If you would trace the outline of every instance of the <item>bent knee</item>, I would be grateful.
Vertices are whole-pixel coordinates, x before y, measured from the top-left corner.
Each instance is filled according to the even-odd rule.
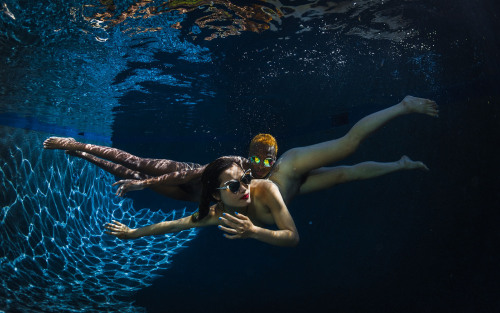
[[[349,133],[340,139],[343,141],[342,145],[344,148],[348,153],[352,153],[356,151],[359,146],[361,142],[361,138],[359,136],[352,134]]]
[[[352,168],[349,166],[341,166],[335,174],[334,173],[336,180],[336,184],[342,183],[354,180],[356,180],[354,176],[352,174]]]

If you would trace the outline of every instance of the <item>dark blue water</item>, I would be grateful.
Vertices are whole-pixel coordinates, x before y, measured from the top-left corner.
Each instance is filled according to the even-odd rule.
[[[0,2],[0,153],[1,159],[0,226],[0,310],[7,312],[213,312],[292,312],[315,311],[356,312],[498,312],[500,307],[498,299],[499,186],[496,148],[499,130],[499,66],[498,5],[492,1],[355,1],[351,2],[301,1],[200,1],[181,12],[177,2],[106,2],[76,1],[63,2]],[[133,227],[189,214],[197,205],[164,198],[148,190],[132,193],[124,200],[114,197],[111,185],[116,179],[91,165],[57,151],[43,151],[40,144],[50,135],[71,136],[82,141],[113,146],[141,156],[207,163],[221,155],[234,154],[246,155],[249,141],[257,132],[271,132],[279,141],[279,154],[289,149],[340,137],[361,117],[398,102],[407,94],[435,99],[441,107],[438,120],[411,115],[392,121],[368,140],[342,165],[368,161],[395,161],[404,154],[427,163],[431,172],[399,172],[375,179],[346,184],[294,199],[289,208],[302,238],[298,247],[290,249],[270,246],[251,240],[226,240],[216,228],[124,242],[102,234],[102,224],[112,218],[121,219]]]

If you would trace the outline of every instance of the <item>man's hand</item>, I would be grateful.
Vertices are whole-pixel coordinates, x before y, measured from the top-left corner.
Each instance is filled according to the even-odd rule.
[[[119,186],[116,192],[117,197],[118,196],[124,196],[127,192],[132,191],[141,190],[145,188],[144,183],[140,180],[128,179],[124,179],[126,180],[121,180],[114,183],[112,186]]]

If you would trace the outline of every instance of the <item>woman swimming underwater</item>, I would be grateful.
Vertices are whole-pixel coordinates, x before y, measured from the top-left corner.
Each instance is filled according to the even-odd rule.
[[[267,134],[258,135],[252,140],[249,150],[249,161],[241,157],[244,168],[251,167],[255,178],[267,178],[277,184],[286,203],[289,203],[294,196],[332,187],[337,184],[376,177],[400,170],[428,169],[424,163],[412,160],[406,156],[395,162],[365,162],[350,166],[324,167],[330,164],[337,162],[354,153],[363,140],[395,117],[415,113],[438,117],[437,105],[433,100],[407,96],[400,103],[369,115],[357,122],[343,137],[314,145],[287,150],[277,161],[277,144],[275,139]],[[201,191],[200,178],[205,165],[172,161],[173,160],[140,158],[118,149],[81,143],[69,138],[50,137],[43,143],[45,149],[66,149],[68,153],[88,160],[114,175],[126,179],[113,184],[119,186],[116,194],[121,196],[129,191],[149,188],[171,198],[189,201],[198,201]]]
[[[105,225],[106,233],[122,239],[134,239],[139,237],[177,232],[191,228],[218,225],[220,229],[226,232],[225,237],[230,239],[251,238],[276,246],[296,246],[299,241],[299,236],[293,220],[276,185],[268,180],[252,179],[251,170],[244,170],[243,165],[240,158],[230,157],[221,157],[208,165],[205,169],[201,178],[202,192],[198,212],[190,216],[171,221],[166,221],[136,229],[132,229],[117,221],[110,222]],[[268,225],[276,225],[279,230],[270,230],[264,227]],[[216,204],[210,206],[210,202],[216,202]]]

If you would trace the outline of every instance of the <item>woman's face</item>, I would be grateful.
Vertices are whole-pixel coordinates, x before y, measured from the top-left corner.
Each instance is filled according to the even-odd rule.
[[[221,200],[226,206],[233,207],[244,207],[248,206],[251,202],[249,185],[241,181],[242,176],[245,174],[244,170],[240,167],[235,164],[233,166],[225,170],[219,177],[219,188],[224,188],[230,183],[235,181],[240,183],[239,189],[235,193],[228,188],[219,191]]]

